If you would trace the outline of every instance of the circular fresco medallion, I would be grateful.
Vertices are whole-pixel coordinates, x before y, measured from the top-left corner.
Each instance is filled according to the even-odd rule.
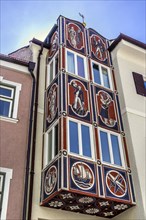
[[[71,170],[71,175],[72,179],[76,186],[80,188],[80,189],[87,190],[91,189],[93,187],[94,183],[94,175],[92,170],[86,163],[82,162],[77,162],[73,164]]]
[[[127,185],[125,179],[122,174],[117,171],[113,170],[109,171],[106,175],[106,183],[107,187],[111,194],[112,194],[117,197],[122,197],[126,194],[127,190]]]
[[[56,166],[51,166],[48,170],[45,177],[44,185],[45,193],[48,195],[52,193],[56,185],[57,181],[57,170]]]

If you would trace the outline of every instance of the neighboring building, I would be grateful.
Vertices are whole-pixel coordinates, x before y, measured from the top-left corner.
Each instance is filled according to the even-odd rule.
[[[28,142],[30,119],[30,112],[32,89],[32,77],[28,69],[30,65],[30,62],[10,57],[11,56],[0,55],[0,219],[4,220],[7,219],[15,219],[19,220],[22,219],[23,208],[24,192],[24,184],[25,180],[27,152],[28,146]]]
[[[87,29],[82,23],[60,16],[43,43],[33,38],[30,45],[10,54],[13,58],[25,59],[36,63],[36,67],[33,72],[35,80],[35,96],[33,102],[34,107],[32,116],[33,120],[31,137],[30,158],[27,158],[27,169],[30,171],[29,180],[26,174],[25,187],[25,191],[23,211],[23,219],[36,219],[40,220],[55,219],[102,219],[115,217],[113,219],[145,219],[145,181],[145,159],[145,108],[144,104],[146,91],[144,80],[145,68],[145,53],[146,45],[133,39],[121,34],[117,39],[110,41],[91,28]]]

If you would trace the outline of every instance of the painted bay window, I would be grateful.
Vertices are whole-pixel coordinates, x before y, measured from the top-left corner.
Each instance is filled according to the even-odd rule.
[[[77,121],[73,120],[69,120],[69,135],[68,139],[69,143],[69,149],[70,153],[86,157],[91,158],[93,159],[94,153],[92,141],[93,141],[92,135],[91,126],[88,125],[84,123],[81,123]]]
[[[3,79],[3,77],[0,77],[0,116],[3,117],[12,118],[16,119],[17,117],[18,108],[19,96],[21,88],[21,84],[13,82]]]
[[[49,85],[58,73],[59,69],[58,56],[58,52],[52,59],[48,65],[47,81],[47,86],[49,86]]]
[[[103,65],[98,64],[94,62],[92,62],[92,74],[94,83],[96,83],[107,88],[112,89],[112,87],[110,75],[110,71],[108,67],[104,67]]]
[[[50,129],[49,130],[45,135],[45,139],[44,152],[44,166],[46,166],[58,153],[59,152],[58,147],[58,124],[55,125]]]
[[[67,72],[77,75],[84,78],[87,78],[86,68],[85,61],[85,57],[83,57],[83,56],[76,53],[72,52],[68,50],[67,51]]]
[[[103,129],[99,129],[99,133],[100,147],[101,157],[103,162],[112,164],[118,166],[124,166],[124,159],[122,145],[120,137],[120,135],[113,132],[108,131]]]

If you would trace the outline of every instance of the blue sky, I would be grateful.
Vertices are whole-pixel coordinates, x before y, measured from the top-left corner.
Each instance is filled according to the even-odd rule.
[[[79,16],[79,12],[85,16],[85,21],[87,25],[87,28],[92,28],[108,39],[112,39],[117,37],[121,33],[125,34],[142,42],[146,43],[146,0],[105,0],[99,1],[97,0],[93,1],[83,0],[73,1],[69,0],[65,1],[57,0],[59,1],[41,0],[24,0],[0,0],[1,19],[0,30],[0,40],[1,38],[0,47],[0,52],[4,54],[10,53],[24,46],[28,45],[30,40],[34,37],[42,41],[44,40],[51,28],[56,22],[57,18],[61,15],[75,20],[82,21],[81,17]]]

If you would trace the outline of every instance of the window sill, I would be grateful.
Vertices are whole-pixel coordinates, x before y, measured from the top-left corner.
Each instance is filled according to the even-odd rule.
[[[18,119],[10,118],[8,117],[0,116],[0,120],[3,121],[5,121],[13,123],[17,123],[18,121]]]

